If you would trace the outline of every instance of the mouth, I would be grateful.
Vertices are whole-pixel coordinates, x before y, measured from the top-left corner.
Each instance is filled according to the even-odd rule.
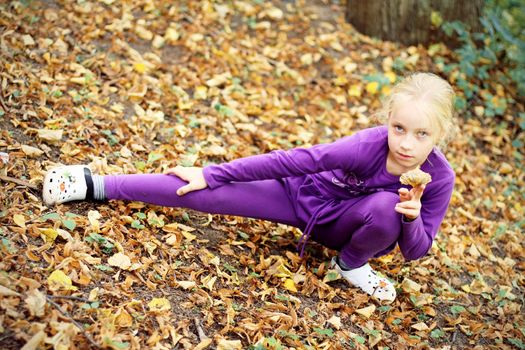
[[[400,158],[405,159],[410,159],[414,157],[407,155],[397,152],[399,153],[396,154],[398,154]]]

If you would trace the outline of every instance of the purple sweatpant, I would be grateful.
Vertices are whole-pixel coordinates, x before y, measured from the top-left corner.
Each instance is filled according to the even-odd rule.
[[[304,231],[306,223],[297,216],[283,181],[271,180],[231,183],[212,189],[205,189],[191,192],[183,196],[177,196],[176,190],[187,183],[174,175],[154,174],[137,174],[135,175],[114,175],[104,177],[105,192],[107,199],[138,201],[163,206],[188,208],[208,213],[240,216],[266,220],[294,226]],[[350,267],[360,267],[370,259],[393,248],[401,232],[401,219],[399,214],[394,211],[394,206],[399,200],[398,195],[390,192],[379,192],[341,201],[342,214],[328,224],[316,225],[312,233],[312,239],[332,249],[340,251],[340,258]]]

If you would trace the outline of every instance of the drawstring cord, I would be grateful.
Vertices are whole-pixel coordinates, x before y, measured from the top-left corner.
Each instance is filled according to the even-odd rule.
[[[311,218],[308,222],[305,229],[302,234],[297,245],[297,249],[301,258],[303,257],[305,248],[308,241],[311,235],[313,229],[317,223],[320,212],[325,208],[336,201],[332,200],[326,202],[317,208],[314,212]]]

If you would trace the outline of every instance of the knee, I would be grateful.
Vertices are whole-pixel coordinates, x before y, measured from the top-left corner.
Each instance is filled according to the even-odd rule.
[[[371,195],[369,210],[365,213],[366,224],[372,229],[380,235],[385,235],[390,238],[394,235],[399,236],[401,229],[401,215],[395,211],[395,206],[399,201],[399,196],[394,193],[383,191]]]

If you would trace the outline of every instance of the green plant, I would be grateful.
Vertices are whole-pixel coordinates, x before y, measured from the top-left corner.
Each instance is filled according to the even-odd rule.
[[[466,25],[459,21],[449,22],[444,22],[441,27],[445,34],[458,39],[461,46],[454,50],[458,61],[445,65],[441,58],[436,58],[437,63],[442,66],[445,73],[456,77],[456,85],[461,91],[458,97],[456,106],[459,111],[465,111],[472,101],[483,101],[483,115],[487,117],[502,116],[514,99],[523,99],[525,95],[525,42],[525,2],[517,0],[487,0],[480,22],[482,26],[482,31],[472,33]],[[512,97],[501,93],[503,86],[512,88],[506,90],[512,92]]]

